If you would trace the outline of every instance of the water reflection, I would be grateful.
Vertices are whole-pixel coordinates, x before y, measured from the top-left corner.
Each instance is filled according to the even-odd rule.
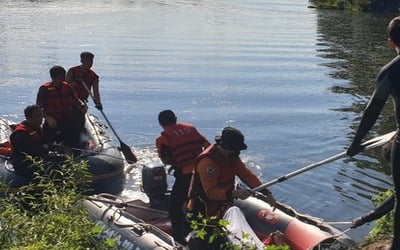
[[[344,80],[329,88],[333,93],[352,96],[352,102],[334,110],[345,113],[355,113],[349,123],[350,131],[348,136],[349,144],[357,128],[363,111],[374,89],[376,76],[381,67],[395,56],[395,52],[388,46],[387,42],[386,26],[393,16],[389,14],[353,14],[331,11],[320,11],[318,17],[318,25],[319,43],[318,56],[330,60],[323,65],[332,69],[329,74],[334,79]],[[357,160],[350,160],[344,163],[350,165],[350,169],[340,169],[335,181],[335,189],[347,198],[352,199],[357,196],[369,199],[371,194],[382,191],[391,186],[389,163],[383,157],[380,150],[374,150],[357,157]],[[369,134],[369,136],[384,134],[395,129],[392,101],[388,101],[378,121]],[[357,190],[358,194],[346,194],[346,185],[352,185],[351,190]],[[356,166],[356,170],[350,170],[352,165]]]

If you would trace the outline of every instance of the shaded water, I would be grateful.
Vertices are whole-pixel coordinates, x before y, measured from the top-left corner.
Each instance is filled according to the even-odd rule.
[[[148,160],[156,158],[153,144],[161,129],[157,122],[157,114],[165,108],[173,109],[180,120],[193,123],[211,141],[227,124],[243,130],[249,149],[242,153],[244,159],[263,181],[268,181],[307,165],[343,151],[347,146],[363,109],[373,89],[374,78],[379,68],[395,54],[387,47],[384,30],[391,16],[372,14],[359,14],[353,15],[337,12],[308,9],[306,1],[294,0],[272,1],[207,0],[201,1],[188,0],[40,1],[20,1],[2,0],[0,6],[0,114],[18,120],[22,119],[22,111],[25,106],[34,102],[38,87],[49,79],[48,69],[56,63],[68,68],[79,63],[79,53],[85,49],[95,53],[94,69],[100,75],[101,92],[105,112],[124,142],[134,147],[142,159]],[[338,160],[271,187],[276,198],[301,212],[322,218],[327,221],[347,221],[373,208],[370,197],[378,192],[391,187],[389,167],[376,151],[357,156],[357,160]],[[123,196],[134,197],[140,182],[136,169],[130,169]],[[380,134],[395,129],[389,106],[373,132]],[[365,226],[349,233],[357,242],[367,233],[371,226]],[[92,106],[91,113],[101,116]]]

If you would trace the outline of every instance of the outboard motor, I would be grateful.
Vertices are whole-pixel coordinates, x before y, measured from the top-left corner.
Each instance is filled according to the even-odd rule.
[[[167,178],[165,168],[161,163],[152,163],[154,162],[143,165],[142,172],[142,188],[143,190],[149,198],[150,202],[150,207],[155,209],[166,210],[168,205],[168,199],[166,194],[168,185],[167,182]]]

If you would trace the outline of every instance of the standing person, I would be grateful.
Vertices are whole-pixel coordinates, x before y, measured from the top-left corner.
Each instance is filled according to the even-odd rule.
[[[91,69],[93,65],[94,54],[90,52],[82,52],[80,55],[81,65],[74,66],[68,70],[66,77],[66,81],[70,84],[78,98],[86,103],[89,96],[90,95],[85,86],[86,85],[90,92],[93,90],[94,103],[95,101],[95,107],[99,110],[103,109],[100,97],[99,88],[99,76]]]
[[[233,199],[246,199],[251,195],[251,191],[246,189],[235,189],[235,177],[237,176],[249,187],[254,188],[262,184],[258,177],[250,170],[245,165],[239,157],[240,151],[248,149],[244,141],[244,136],[238,129],[231,127],[225,127],[220,136],[216,136],[216,143],[210,146],[197,157],[195,171],[190,186],[188,203],[187,207],[189,211],[194,214],[201,213],[208,217],[215,216],[218,218],[222,218],[227,210],[233,206]],[[196,238],[189,242],[191,249],[220,249],[220,239],[209,245],[208,240],[204,241]],[[265,188],[262,192],[265,196],[267,202],[274,206],[276,202],[270,191]],[[211,233],[212,229],[206,229]]]
[[[87,109],[87,105],[79,99],[77,97],[70,86],[64,81],[66,72],[64,68],[60,66],[53,66],[50,70],[51,81],[43,84],[39,89],[36,103],[43,109],[45,121],[43,128],[47,143],[51,144],[56,141],[60,143],[63,139],[66,146],[79,147],[79,134],[76,133],[71,115],[72,107],[78,108],[82,114],[86,113]]]
[[[81,66],[80,64],[69,69],[66,76],[66,80],[70,85],[78,98],[86,103],[88,102],[88,98],[93,89],[93,101],[95,102],[95,106],[98,110],[102,111],[103,107],[101,102],[99,90],[99,76],[91,69],[93,65],[94,54],[90,52],[82,52],[80,55]],[[72,112],[72,116],[74,120],[75,127],[76,133],[80,133],[83,130],[85,122],[85,114],[79,111],[79,109],[73,108]]]
[[[34,171],[31,160],[26,156],[30,156],[34,158],[39,157],[43,159],[46,159],[48,155],[48,151],[47,147],[44,143],[44,139],[42,131],[42,127],[43,115],[42,111],[40,107],[36,105],[29,105],[24,110],[25,120],[15,126],[12,133],[10,137],[11,146],[12,150],[11,160],[16,174],[31,177]]]
[[[376,87],[365,110],[354,138],[351,144],[347,150],[347,155],[353,156],[362,151],[361,141],[366,135],[375,123],[385,104],[389,96],[392,97],[394,104],[394,109],[397,125],[397,131],[396,138],[391,151],[391,158],[392,172],[395,194],[395,198],[396,202],[394,216],[394,236],[390,250],[396,250],[400,249],[400,173],[400,100],[400,20],[400,16],[391,19],[387,29],[389,37],[389,43],[392,48],[394,48],[398,55],[381,69],[377,76]]]
[[[170,164],[174,171],[175,180],[170,197],[169,208],[169,215],[171,220],[174,238],[182,244],[186,245],[185,237],[189,230],[187,223],[185,223],[184,204],[187,198],[192,172],[194,168],[196,157],[202,152],[204,148],[210,145],[207,139],[197,131],[197,130],[193,125],[186,123],[177,123],[177,118],[172,110],[165,110],[159,113],[158,119],[163,131],[160,136],[156,139],[156,145],[159,157],[164,164]]]

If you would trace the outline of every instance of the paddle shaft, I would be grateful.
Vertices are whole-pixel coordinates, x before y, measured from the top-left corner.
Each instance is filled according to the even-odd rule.
[[[259,191],[270,186],[287,180],[302,173],[310,170],[327,163],[334,161],[343,157],[346,156],[346,151],[345,151],[338,154],[332,156],[326,159],[306,166],[302,168],[280,177],[272,180],[257,187],[252,189],[251,191],[254,192]],[[371,139],[367,141],[360,145],[365,146],[364,150],[367,150],[375,148],[381,146],[390,141],[390,140],[394,135],[397,132],[393,131],[384,135]]]
[[[133,153],[129,146],[122,142],[122,141],[118,135],[105,114],[102,110],[99,110],[103,116],[107,123],[110,128],[120,143],[121,150],[125,157],[129,163],[133,163],[137,162],[137,158]],[[87,85],[83,80],[82,83],[82,84],[95,104],[96,104],[96,102],[93,95]]]
[[[124,158],[115,156],[108,154],[106,154],[99,152],[91,150],[82,149],[73,147],[67,147],[70,148],[72,150],[78,151],[86,153],[88,153],[96,155],[101,155],[121,160],[125,160]]]

